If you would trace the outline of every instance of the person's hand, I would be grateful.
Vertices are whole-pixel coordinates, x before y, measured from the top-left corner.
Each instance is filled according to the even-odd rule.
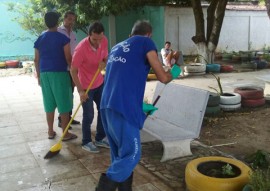
[[[174,64],[170,72],[172,76],[172,79],[176,79],[180,74],[181,72],[181,68],[176,64]]]
[[[79,91],[80,99],[80,100],[82,103],[86,101],[88,98],[88,96],[85,91],[81,90],[83,91]]]
[[[151,115],[157,110],[159,109],[151,104],[148,104],[143,102],[143,111],[148,114]]]
[[[106,63],[104,61],[100,61],[99,64],[98,69],[99,67],[100,72],[101,71],[106,67]]]

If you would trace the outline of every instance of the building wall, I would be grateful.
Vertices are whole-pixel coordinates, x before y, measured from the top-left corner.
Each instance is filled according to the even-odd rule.
[[[36,37],[32,35],[31,35],[26,31],[21,28],[19,24],[12,20],[16,15],[15,13],[9,12],[7,11],[7,7],[6,3],[9,2],[14,2],[21,3],[25,1],[23,0],[2,0],[4,1],[0,1],[0,10],[1,14],[0,21],[1,25],[0,30],[0,59],[3,60],[8,59],[5,57],[24,55],[33,55],[34,50],[33,49],[33,43]]]
[[[270,47],[270,21],[267,15],[266,11],[244,11],[226,10],[220,35],[217,51],[228,51],[251,50],[256,50],[261,49],[264,47]],[[193,10],[190,8],[183,8],[165,7],[165,40],[171,41],[174,49],[182,50],[184,54],[196,54],[197,51],[194,43],[191,39],[195,34],[195,22],[193,14]],[[206,26],[206,9],[204,9],[205,23]]]

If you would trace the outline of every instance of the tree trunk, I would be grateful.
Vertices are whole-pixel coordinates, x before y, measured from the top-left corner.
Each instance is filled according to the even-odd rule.
[[[196,35],[192,37],[193,42],[196,44],[198,53],[198,54],[202,56],[200,58],[202,63],[213,63],[214,61],[214,53],[218,44],[218,42],[222,25],[224,16],[225,16],[225,11],[228,0],[212,0],[207,10],[207,27],[206,32],[207,30],[206,38],[205,36],[204,21],[204,17],[203,10],[201,5],[201,1],[195,0],[191,0],[196,26]]]
[[[265,0],[265,4],[267,9],[267,13],[270,19],[270,0]]]

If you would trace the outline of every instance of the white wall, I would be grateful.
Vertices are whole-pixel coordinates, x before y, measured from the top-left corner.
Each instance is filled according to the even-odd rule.
[[[246,11],[226,10],[220,35],[217,51],[223,51],[225,50],[230,51],[249,50],[249,41],[252,49],[261,49],[265,46],[270,48],[270,21],[267,15],[266,11]],[[195,34],[195,22],[192,8],[181,8],[165,7],[165,41],[172,41],[172,48],[182,50],[186,54],[196,54],[196,47],[194,43],[191,39]],[[206,9],[204,9],[204,13],[205,19],[206,17]],[[205,20],[205,27],[206,25],[206,19]]]

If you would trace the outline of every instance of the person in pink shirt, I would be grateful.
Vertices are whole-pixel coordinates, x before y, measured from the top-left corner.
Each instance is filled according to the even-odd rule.
[[[99,73],[90,90],[86,96],[85,94],[86,90],[98,68],[102,70],[106,65],[108,54],[108,41],[104,33],[104,28],[101,22],[97,21],[90,25],[88,33],[88,37],[84,38],[76,47],[72,58],[72,62],[70,71],[74,82],[77,87],[78,92],[81,100],[83,109],[82,130],[82,149],[93,153],[97,153],[100,151],[96,146],[101,147],[110,148],[108,143],[101,119],[100,112],[100,102],[103,89],[103,77],[101,73]],[[96,105],[98,113],[96,131],[95,142],[92,141],[91,134],[91,126],[94,116],[94,101]]]

